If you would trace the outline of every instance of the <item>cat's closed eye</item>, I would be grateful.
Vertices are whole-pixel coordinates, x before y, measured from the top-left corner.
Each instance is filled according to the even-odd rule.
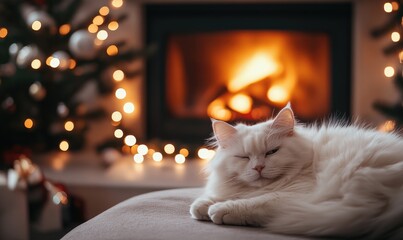
[[[281,148],[278,147],[276,148],[275,148],[269,151],[267,151],[265,155],[266,157],[275,153]]]
[[[235,157],[244,159],[249,160],[249,156],[240,156],[239,155],[235,156]]]

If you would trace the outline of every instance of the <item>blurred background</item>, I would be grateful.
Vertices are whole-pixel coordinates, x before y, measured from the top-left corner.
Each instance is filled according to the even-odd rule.
[[[259,0],[252,1],[202,0],[193,1],[173,0],[17,0],[1,0],[0,5],[0,165],[0,239],[53,239],[62,237],[70,229],[131,196],[162,189],[204,186],[204,176],[202,169],[215,153],[204,141],[211,136],[210,118],[251,124],[269,119],[289,102],[301,124],[320,121],[333,117],[365,123],[381,131],[398,131],[403,123],[402,34],[403,7],[400,1],[356,0],[295,0],[291,1]]]

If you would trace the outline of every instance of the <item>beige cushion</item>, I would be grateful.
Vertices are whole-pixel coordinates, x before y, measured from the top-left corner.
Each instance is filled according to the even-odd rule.
[[[62,238],[63,240],[108,239],[184,239],[224,239],[234,240],[241,239],[260,239],[264,240],[277,239],[281,240],[306,239],[290,236],[277,235],[266,232],[260,228],[234,226],[216,225],[211,222],[198,221],[191,218],[189,212],[189,207],[193,200],[202,193],[202,189],[174,189],[149,193],[137,196],[127,200],[109,209],[90,220],[77,227]]]

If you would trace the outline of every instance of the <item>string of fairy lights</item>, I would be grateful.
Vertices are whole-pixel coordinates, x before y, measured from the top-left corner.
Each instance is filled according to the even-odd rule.
[[[400,5],[399,4],[399,3],[395,1],[390,1],[392,2],[385,2],[383,6],[384,11],[389,14],[392,14],[399,10]],[[387,132],[390,132],[396,129],[396,122],[392,120],[387,120],[379,126],[379,130]],[[384,73],[385,77],[390,78],[395,77],[396,73],[395,67],[388,65],[384,68]],[[401,35],[398,30],[395,30],[390,33],[390,38],[393,43],[398,43],[401,39]],[[403,50],[400,50],[399,55],[398,53],[399,62],[402,63],[403,61]],[[402,21],[402,27],[403,25],[403,19]]]
[[[138,164],[143,163],[145,159],[150,159],[156,162],[162,162],[165,156],[173,157],[174,161],[178,164],[184,164],[189,154],[189,149],[183,147],[181,148],[171,143],[166,143],[161,150],[145,145],[147,144],[139,144],[136,137],[134,135],[126,133],[124,131],[120,126],[124,117],[121,110],[115,110],[111,115],[112,125],[117,128],[114,131],[114,137],[118,139],[123,139],[124,144],[122,147],[122,152],[133,156],[133,161]],[[125,114],[133,114],[136,107],[134,103],[129,101],[125,101],[129,91],[123,87],[118,86],[115,92],[116,99],[124,102],[122,109]],[[100,15],[95,17],[93,23],[88,27],[88,31],[97,35],[97,39],[104,40],[107,38],[107,32],[101,32],[102,30],[97,32],[97,25],[104,23],[101,14],[107,14],[109,11],[107,6],[104,6],[99,9]],[[204,147],[200,147],[197,152],[198,157],[205,160],[209,160],[213,158],[215,151]],[[122,70],[118,69],[112,73],[112,77],[118,85],[125,80],[125,74]],[[123,6],[123,1],[119,0],[114,0],[110,3],[116,8]],[[109,30],[116,30],[119,24],[117,21],[108,24]],[[113,45],[107,48],[108,54],[113,54],[119,50]]]
[[[163,160],[165,156],[173,157],[176,163],[183,164],[189,155],[190,148],[176,146],[171,143],[167,143],[159,150],[146,145],[147,144],[138,144],[137,139],[134,135],[126,132],[121,127],[123,116],[122,112],[126,114],[134,114],[136,107],[134,103],[127,100],[128,90],[121,85],[126,78],[125,73],[122,69],[115,69],[112,73],[112,78],[118,86],[114,93],[117,100],[123,102],[123,106],[121,110],[117,110],[111,113],[112,124],[115,128],[114,133],[114,137],[123,140],[122,152],[126,154],[132,154],[134,163],[142,163],[146,159],[151,159],[154,161],[159,162]],[[112,10],[121,8],[124,4],[124,0],[111,0],[108,5],[100,7],[98,13],[92,20],[85,31],[89,32],[83,35],[81,30],[81,37],[87,37],[88,33],[92,34],[93,46],[101,47],[112,33],[119,29],[119,20],[110,20],[107,24],[108,16]],[[75,70],[77,62],[61,51],[57,51],[48,57],[41,56],[33,59],[28,65],[34,70],[38,70],[45,65],[51,68],[64,71],[65,69]],[[39,31],[43,28],[49,25],[50,19],[40,18],[28,23],[28,26],[34,31]],[[197,151],[197,156],[202,159],[209,160],[214,156],[215,152],[204,147],[200,147]],[[32,84],[29,90],[32,95],[40,99],[45,94],[39,82]],[[116,56],[119,52],[119,46],[112,44],[105,48],[107,56]],[[68,23],[62,25],[58,28],[58,32],[61,36],[69,34],[72,30],[72,26]],[[66,120],[63,126],[65,131],[70,132],[76,128],[76,123],[71,120]],[[27,130],[35,127],[35,120],[27,116],[23,124]],[[68,140],[61,140],[58,148],[62,151],[69,151],[70,146]],[[0,38],[6,38],[9,32],[7,28],[3,27],[0,30]],[[68,112],[67,107],[61,103],[58,108],[59,115]],[[70,47],[73,52],[80,55],[80,52],[75,50],[73,43]],[[13,45],[9,47],[11,52],[18,47]],[[73,33],[71,38],[75,38]]]

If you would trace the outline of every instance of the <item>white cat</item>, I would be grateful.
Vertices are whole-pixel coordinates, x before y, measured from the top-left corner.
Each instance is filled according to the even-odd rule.
[[[366,239],[403,239],[403,139],[395,134],[380,132],[355,126],[343,126],[339,124],[332,124],[308,127],[296,124],[291,107],[288,105],[280,111],[275,119],[251,126],[239,124],[234,127],[224,122],[213,120],[213,128],[217,146],[216,155],[208,166],[209,178],[203,195],[194,201],[190,209],[192,217],[199,220],[210,220],[217,224],[245,225],[262,226],[272,232],[311,236],[354,237],[362,237]]]

